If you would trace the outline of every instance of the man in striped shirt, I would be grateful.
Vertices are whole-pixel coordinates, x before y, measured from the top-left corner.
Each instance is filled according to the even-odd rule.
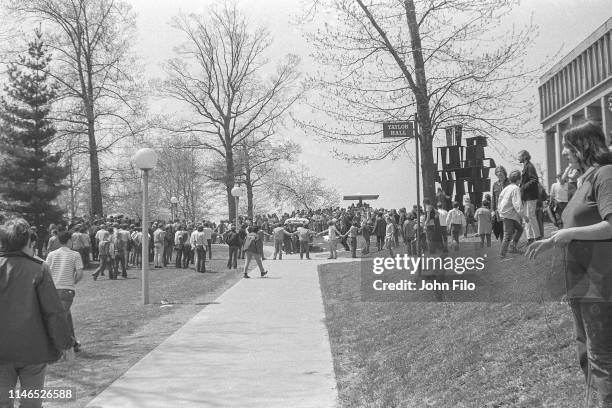
[[[83,265],[80,253],[69,248],[72,233],[68,231],[63,231],[58,234],[58,240],[62,246],[58,249],[51,252],[47,255],[46,261],[49,266],[52,277],[60,299],[64,308],[72,336],[76,340],[70,308],[74,300],[76,283],[80,281],[83,275]],[[80,351],[80,344],[77,340],[74,347],[74,351]]]

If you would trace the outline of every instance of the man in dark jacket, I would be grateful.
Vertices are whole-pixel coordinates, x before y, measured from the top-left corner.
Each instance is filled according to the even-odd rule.
[[[383,218],[381,213],[378,213],[376,219],[374,227],[374,231],[376,235],[377,241],[377,250],[380,251],[382,250],[385,238],[386,230],[386,223],[384,219]]]
[[[237,269],[237,258],[238,258],[242,242],[239,235],[236,231],[236,227],[234,225],[230,225],[230,227],[225,236],[225,241],[229,248],[229,256],[227,266],[228,270],[232,268]]]
[[[540,238],[542,234],[537,223],[536,210],[537,201],[539,197],[539,179],[535,168],[530,161],[531,157],[529,153],[525,150],[519,151],[519,162],[523,164],[523,169],[521,175],[521,182],[520,186],[521,190],[521,198],[523,202],[525,211],[525,216],[527,217],[525,230],[529,245],[531,243],[536,239]]]
[[[19,378],[21,390],[41,390],[44,386],[46,365],[59,359],[63,350],[73,347],[74,343],[62,304],[59,298],[47,265],[27,251],[30,240],[30,227],[25,220],[18,218],[7,221],[0,228],[0,328],[0,406],[13,406],[13,401],[8,393],[14,389]],[[41,407],[42,399],[21,399],[21,407]]]

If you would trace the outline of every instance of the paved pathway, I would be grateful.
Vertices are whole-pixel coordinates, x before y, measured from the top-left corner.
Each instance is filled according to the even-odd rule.
[[[317,408],[336,407],[337,393],[331,353],[324,317],[324,311],[316,266],[329,261],[325,259],[297,261],[294,256],[282,261],[264,261],[270,277],[262,280],[256,271],[251,272],[252,279],[243,279],[217,299],[216,303],[207,307],[129,370],[89,403],[89,408],[174,407],[308,407]]]

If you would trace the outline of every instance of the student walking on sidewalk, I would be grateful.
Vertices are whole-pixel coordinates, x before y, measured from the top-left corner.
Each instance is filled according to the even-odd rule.
[[[261,277],[265,277],[269,271],[264,270],[258,243],[259,239],[257,233],[259,230],[259,226],[253,226],[249,228],[242,248],[246,256],[246,261],[244,267],[243,274],[244,278],[251,278],[248,274],[248,270],[251,260],[254,258],[259,268]]]

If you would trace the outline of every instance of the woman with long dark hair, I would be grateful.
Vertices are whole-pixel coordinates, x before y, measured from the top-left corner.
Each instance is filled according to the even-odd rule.
[[[571,128],[565,132],[563,139],[563,152],[572,167],[582,174],[577,183],[577,189],[562,215],[563,228],[549,238],[532,243],[528,248],[526,255],[533,259],[542,252],[556,246],[565,248],[565,270],[567,297],[574,316],[578,357],[587,382],[586,407],[590,406],[591,388],[597,389],[604,407],[612,407],[612,223],[612,153],[608,150],[601,127],[594,123],[588,122]]]

